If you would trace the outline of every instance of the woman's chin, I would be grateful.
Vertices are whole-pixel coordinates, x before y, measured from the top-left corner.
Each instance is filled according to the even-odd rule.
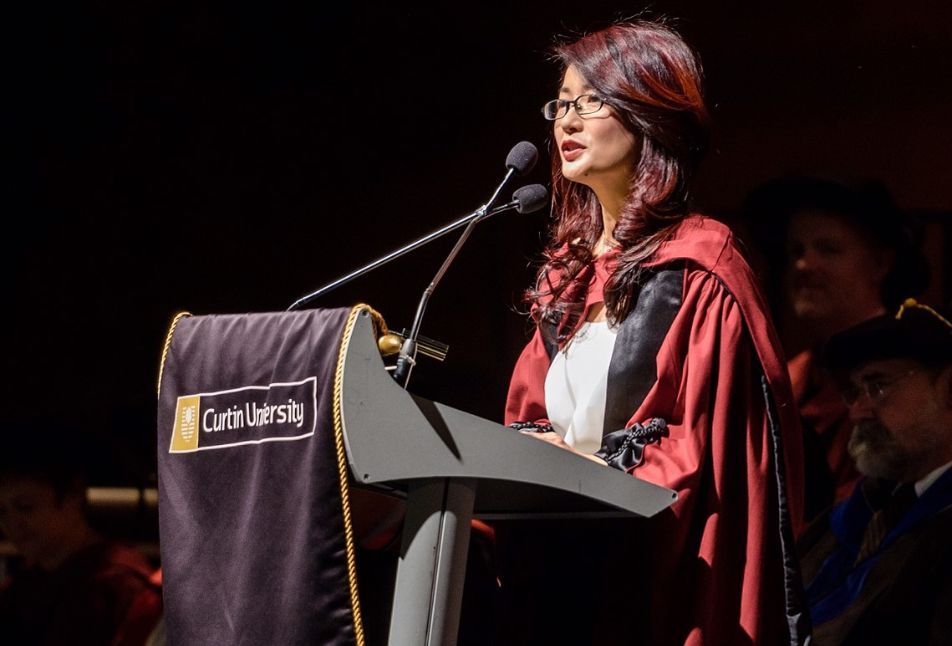
[[[565,179],[577,183],[588,185],[591,178],[586,168],[578,164],[569,163],[563,162],[562,167],[562,174]]]

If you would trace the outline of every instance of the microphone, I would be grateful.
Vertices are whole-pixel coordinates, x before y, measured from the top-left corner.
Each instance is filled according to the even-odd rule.
[[[487,212],[479,221],[505,211],[514,210],[521,214],[525,214],[532,213],[541,209],[547,204],[548,198],[548,191],[542,184],[534,184],[522,187],[514,192],[511,200],[505,204],[494,207]]]
[[[514,178],[524,175],[533,169],[538,159],[538,150],[535,145],[527,141],[523,141],[518,143],[512,148],[507,156],[506,163],[507,173],[490,198],[480,210],[488,211],[497,201],[499,196]],[[483,216],[477,217],[476,220],[483,219],[485,212]]]
[[[521,213],[530,213],[543,208],[547,201],[548,193],[545,187],[538,183],[520,188],[513,194],[513,198],[509,203],[488,210],[480,216],[471,220],[425,291],[419,303],[414,321],[410,332],[403,341],[393,374],[394,378],[403,388],[407,387],[412,369],[416,362],[417,340],[419,336],[421,321],[430,297],[477,223],[497,213],[514,209]],[[486,209],[496,198],[495,194],[493,199],[481,208]],[[497,196],[501,189],[502,185],[496,190]],[[537,154],[533,147],[533,152]]]
[[[507,173],[489,200],[477,210],[377,259],[366,265],[321,287],[315,291],[300,298],[290,305],[287,311],[294,311],[302,308],[335,289],[450,232],[467,225],[471,226],[478,221],[502,211],[517,208],[517,204],[511,204],[506,208],[494,211],[493,206],[506,186],[515,178],[531,171],[538,159],[538,149],[531,142],[521,141],[512,148],[506,158]],[[468,233],[464,233],[462,239],[468,238]]]
[[[516,211],[521,214],[526,214],[535,212],[542,209],[547,203],[548,199],[548,191],[542,184],[534,184],[528,185],[516,190],[513,195],[513,201],[518,202],[515,206]]]
[[[506,164],[506,169],[512,169],[516,174],[520,176],[524,175],[533,169],[538,160],[538,149],[531,142],[523,141],[515,145],[510,151],[507,157]]]

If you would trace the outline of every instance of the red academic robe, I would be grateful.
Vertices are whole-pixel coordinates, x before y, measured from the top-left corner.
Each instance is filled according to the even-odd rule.
[[[813,466],[815,470],[806,474],[806,520],[810,521],[828,508],[835,502],[846,499],[852,492],[860,478],[847,448],[853,426],[839,388],[832,376],[821,369],[815,350],[805,350],[791,359],[788,364],[794,395],[804,426],[804,432],[811,434],[804,443],[805,464]]]
[[[753,644],[789,643],[788,624],[796,622],[798,577],[790,540],[801,517],[802,492],[801,434],[781,346],[769,318],[767,305],[745,260],[741,256],[727,227],[706,217],[693,216],[686,219],[645,265],[657,268],[684,265],[682,304],[657,354],[657,381],[631,416],[628,426],[658,417],[665,419],[671,436],[645,448],[644,461],[630,472],[633,476],[678,491],[679,499],[672,508],[639,526],[634,550],[605,544],[637,560],[637,576],[627,584],[639,601],[627,607],[624,599],[610,600],[627,619],[612,627],[610,632],[630,635],[618,643]],[[514,369],[506,410],[506,423],[546,419],[544,384],[550,360],[538,328]],[[608,254],[596,260],[585,308],[602,300],[602,289],[612,270],[614,255]],[[772,411],[764,395],[763,377],[773,403]],[[779,469],[775,454],[783,454]]]
[[[115,542],[105,542],[92,545],[74,554],[55,571],[49,572],[37,567],[28,568],[9,579],[0,589],[0,643],[48,646],[67,644],[82,646],[140,646],[146,642],[162,614],[162,599],[159,581],[152,579],[153,571],[141,554],[132,548]]]

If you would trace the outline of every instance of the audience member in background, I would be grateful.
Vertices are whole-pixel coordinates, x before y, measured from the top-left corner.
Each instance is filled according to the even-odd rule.
[[[794,351],[788,365],[804,428],[806,483],[806,519],[813,518],[835,501],[846,497],[859,477],[846,450],[851,427],[847,412],[833,380],[818,364],[817,358],[824,343],[835,333],[896,308],[906,295],[919,294],[928,284],[928,267],[919,247],[919,232],[913,220],[898,210],[881,184],[869,184],[857,191],[832,181],[803,177],[775,180],[754,191],[745,204],[744,214],[770,262],[784,263],[774,268],[770,292],[786,301],[778,307],[778,320],[787,321],[788,352]]]
[[[849,497],[820,519],[801,537],[802,569],[814,626],[813,644],[952,644],[952,475],[952,324],[947,311],[938,312],[909,300],[896,315],[878,316],[831,338],[826,359],[841,382],[853,428],[847,449],[864,477]]]
[[[150,579],[152,568],[136,550],[106,539],[90,526],[86,514],[85,484],[80,468],[73,463],[78,452],[69,450],[70,440],[48,429],[35,427],[8,431],[0,463],[0,528],[22,556],[24,566],[0,586],[0,643],[23,645],[77,645],[130,646],[144,643],[161,615],[161,592]]]

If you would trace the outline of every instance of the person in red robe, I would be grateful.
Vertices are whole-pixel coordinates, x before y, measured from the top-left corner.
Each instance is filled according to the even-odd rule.
[[[50,646],[68,644],[87,646],[140,646],[146,643],[162,613],[161,587],[145,557],[134,548],[103,536],[91,526],[87,517],[86,488],[77,456],[83,453],[66,434],[48,424],[30,424],[8,429],[7,452],[0,456],[0,531],[16,548],[22,564],[0,583],[0,642],[7,644]]]
[[[559,96],[542,110],[553,123],[553,208],[557,221],[536,288],[528,293],[537,327],[513,371],[505,422],[528,434],[678,492],[678,502],[654,518],[630,522],[544,523],[499,528],[502,591],[511,619],[502,622],[510,643],[774,644],[804,642],[806,626],[792,536],[801,517],[801,436],[783,356],[756,280],[725,225],[689,212],[687,183],[703,152],[707,119],[696,58],[678,34],[659,24],[640,22],[615,25],[555,50],[564,67]]]

